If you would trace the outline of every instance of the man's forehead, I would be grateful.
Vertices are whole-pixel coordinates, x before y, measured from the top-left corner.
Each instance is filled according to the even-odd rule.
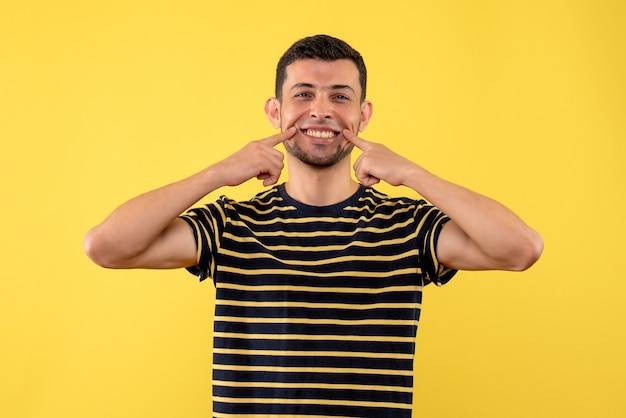
[[[332,86],[348,86],[354,90],[360,89],[358,68],[354,62],[348,59],[341,59],[333,61],[329,61],[313,59],[301,59],[295,61],[286,67],[286,78],[283,88],[290,89],[299,84],[308,84],[316,87],[321,86],[325,87]]]

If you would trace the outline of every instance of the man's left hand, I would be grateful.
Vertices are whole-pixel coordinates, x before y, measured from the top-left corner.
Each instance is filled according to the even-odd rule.
[[[411,168],[415,167],[414,163],[392,151],[383,144],[366,141],[347,129],[343,129],[343,135],[347,140],[363,152],[357,159],[354,164],[354,168],[356,177],[361,183],[367,186],[371,186],[382,180],[394,186],[405,185],[407,176],[410,175]]]

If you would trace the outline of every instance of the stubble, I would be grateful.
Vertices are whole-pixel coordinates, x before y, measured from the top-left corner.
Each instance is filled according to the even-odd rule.
[[[292,147],[286,140],[283,144],[287,152],[292,155],[305,164],[318,168],[328,168],[338,163],[351,154],[354,145],[350,144],[343,148],[339,145],[337,145],[335,152],[327,155],[314,155],[305,151],[295,142]]]

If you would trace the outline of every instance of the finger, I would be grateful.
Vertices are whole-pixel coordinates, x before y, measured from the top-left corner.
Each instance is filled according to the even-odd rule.
[[[277,145],[294,136],[297,131],[296,127],[293,126],[275,135],[269,137],[261,141],[267,142],[267,144],[273,147]]]
[[[367,186],[371,186],[380,182],[380,179],[376,177],[372,176],[368,176],[361,180],[361,181],[363,185]]]
[[[364,185],[367,186],[371,186],[380,182],[379,178],[369,174],[361,172],[355,170],[355,175],[358,181]]]
[[[257,174],[256,178],[263,181],[263,185],[267,187],[271,185],[276,184],[280,176],[279,172],[278,175],[273,175],[269,173],[262,173],[258,175]]]
[[[354,133],[348,129],[344,129],[343,132],[344,137],[350,142],[354,145],[361,150],[365,150],[369,145],[369,142],[359,137]]]
[[[355,162],[353,166],[355,176],[359,182],[366,186],[371,186],[380,182],[379,178],[372,175],[365,169],[363,165],[363,161],[364,155],[362,154]]]
[[[263,181],[264,186],[268,186],[276,183],[279,179],[282,171],[284,167],[283,158],[283,154],[276,150],[272,150],[273,152],[267,156],[269,158],[266,160],[267,168],[257,174],[256,178]]]

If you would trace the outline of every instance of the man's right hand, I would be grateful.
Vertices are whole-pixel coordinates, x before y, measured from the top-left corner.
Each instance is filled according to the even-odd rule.
[[[219,183],[228,186],[236,186],[243,183],[249,179],[256,178],[263,181],[264,187],[277,183],[284,165],[283,161],[284,156],[280,151],[274,148],[280,143],[293,137],[297,131],[294,126],[282,132],[267,138],[251,142],[246,145],[240,150],[214,165],[213,167],[220,179]]]

